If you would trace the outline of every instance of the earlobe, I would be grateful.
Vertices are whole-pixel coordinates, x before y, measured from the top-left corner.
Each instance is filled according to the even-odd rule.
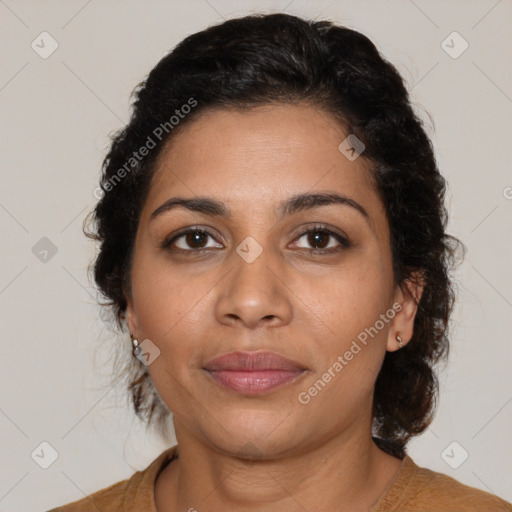
[[[394,303],[401,305],[392,321],[388,332],[387,351],[393,352],[402,348],[409,342],[413,335],[414,329],[414,322],[425,284],[423,278],[423,273],[415,273],[412,278],[405,281],[396,290]]]

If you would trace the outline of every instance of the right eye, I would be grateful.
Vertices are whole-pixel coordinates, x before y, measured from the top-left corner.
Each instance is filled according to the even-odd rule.
[[[173,236],[172,238],[165,240],[161,246],[162,248],[171,252],[197,252],[201,250],[215,248],[213,247],[204,246],[209,236],[213,239],[213,235],[208,231],[204,229],[195,228],[193,229],[188,229]]]

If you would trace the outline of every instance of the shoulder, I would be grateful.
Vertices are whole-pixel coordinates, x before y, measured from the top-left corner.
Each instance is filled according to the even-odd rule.
[[[371,509],[375,512],[387,512],[391,510],[406,510],[410,512],[429,512],[433,511],[440,512],[474,512],[478,511],[487,512],[512,512],[512,504],[491,493],[463,484],[455,479],[444,474],[420,467],[407,455],[399,472],[388,488],[385,494],[376,504],[376,508]]]
[[[432,510],[432,506],[439,511],[457,510],[458,512],[473,511],[512,511],[512,505],[504,500],[491,493],[466,485],[447,475],[416,465],[412,459],[408,457],[408,464],[411,475],[407,503],[419,506],[418,510]]]
[[[443,510],[474,511],[478,510],[485,511],[512,511],[512,504],[508,503],[504,500],[493,494],[464,484],[447,475],[424,468],[418,467],[418,478],[416,488],[416,496],[415,500],[425,503],[438,503],[438,510]],[[425,487],[421,486],[422,481],[426,483]]]
[[[88,512],[92,510],[100,510],[104,512],[125,512],[137,508],[149,512],[157,511],[154,504],[154,484],[159,473],[171,460],[177,456],[177,447],[175,446],[164,451],[144,469],[135,473],[129,478],[118,482],[76,501],[52,509],[46,512]]]

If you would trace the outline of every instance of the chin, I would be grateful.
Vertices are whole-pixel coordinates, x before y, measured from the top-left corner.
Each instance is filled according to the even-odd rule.
[[[298,433],[289,422],[293,421],[289,411],[264,411],[260,410],[246,411],[239,409],[230,413],[224,413],[221,420],[219,415],[216,415],[216,421],[206,417],[207,424],[199,427],[200,435],[213,448],[230,455],[236,455],[243,459],[254,460],[260,458],[274,458],[291,449],[301,440],[292,437],[291,432]],[[300,429],[300,434],[304,437],[304,429]]]

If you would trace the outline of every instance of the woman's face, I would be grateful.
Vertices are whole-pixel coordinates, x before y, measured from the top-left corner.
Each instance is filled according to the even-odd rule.
[[[255,452],[270,458],[305,450],[339,436],[370,432],[373,390],[386,350],[397,350],[396,334],[406,343],[412,335],[415,306],[411,298],[393,283],[389,228],[384,208],[371,183],[364,159],[341,144],[348,134],[327,114],[309,106],[270,105],[243,112],[223,109],[208,112],[190,123],[163,150],[140,218],[132,267],[132,295],[128,298],[127,319],[131,332],[146,348],[150,373],[159,394],[174,415],[177,436],[188,434],[216,449],[235,454]],[[346,201],[322,201],[307,196],[320,194],[343,197]],[[175,197],[194,201],[189,208],[166,203]],[[233,352],[240,353],[212,364],[214,358]],[[215,201],[217,208],[201,205],[199,199]],[[195,228],[208,233],[184,233]],[[286,205],[294,196],[305,196]]]

